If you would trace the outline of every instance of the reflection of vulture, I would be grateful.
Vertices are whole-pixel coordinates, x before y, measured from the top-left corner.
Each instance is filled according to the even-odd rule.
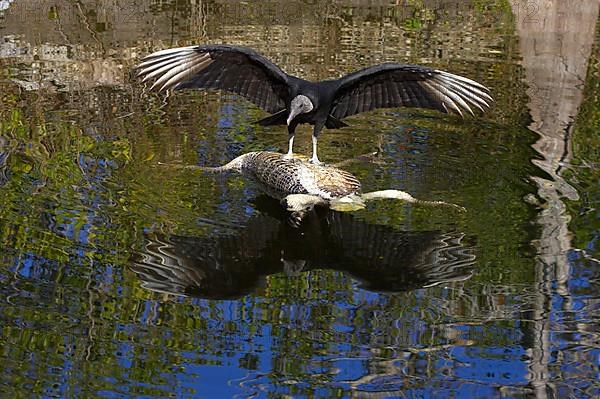
[[[312,214],[300,228],[292,228],[285,221],[287,215],[272,198],[264,196],[258,199],[257,207],[263,212],[248,221],[247,225],[224,235],[208,234],[202,237],[161,236],[156,234],[146,234],[144,247],[134,257],[131,267],[143,282],[143,286],[155,291],[210,298],[224,298],[240,296],[253,290],[263,276],[280,272],[295,273],[316,268],[328,268],[347,272],[362,281],[365,288],[374,290],[395,291],[407,290],[470,277],[475,258],[471,249],[465,248],[461,242],[462,235],[457,233],[442,233],[433,231],[417,232],[399,231],[386,226],[369,224],[348,214],[323,210]]]
[[[272,115],[258,122],[263,125],[288,125],[289,141],[288,155],[291,155],[295,130],[298,124],[307,123],[314,125],[312,163],[319,163],[317,156],[317,139],[322,128],[340,128],[348,125],[341,120],[349,116],[379,108],[414,107],[433,109],[447,113],[452,112],[462,115],[463,111],[473,114],[472,107],[483,111],[491,100],[486,87],[472,80],[446,72],[421,66],[391,63],[376,65],[336,79],[318,82],[312,82],[289,75],[263,56],[248,48],[224,45],[206,45],[169,49],[156,52],[145,57],[138,67],[138,75],[146,80],[157,79],[152,87],[160,90],[192,88],[215,89],[225,90],[241,95]]]

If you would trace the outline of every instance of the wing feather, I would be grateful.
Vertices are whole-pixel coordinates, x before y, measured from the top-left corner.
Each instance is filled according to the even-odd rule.
[[[367,109],[364,105],[364,99],[366,92],[367,91],[363,89],[363,90],[357,92],[355,95],[358,101],[358,102],[356,105],[356,112],[363,112],[360,110],[364,109],[366,110]]]
[[[439,96],[443,106],[450,106],[456,112],[460,114],[460,110],[457,106],[453,99],[445,94],[449,90],[439,85],[435,86],[435,83],[424,81],[420,83],[429,90],[435,93]]]
[[[359,113],[378,108],[403,107],[419,107],[438,110],[447,113],[455,113],[462,116],[464,111],[473,114],[472,107],[484,111],[493,100],[489,93],[489,89],[483,85],[470,79],[439,70],[413,65],[386,63],[364,69],[348,75],[338,80],[339,84],[334,99],[330,114],[334,117],[340,119]]]
[[[174,60],[177,55],[173,55],[169,56],[164,57],[166,58],[161,58],[148,61],[142,63],[137,67],[139,68],[143,67],[146,74],[145,77],[147,78],[148,76],[152,77],[150,73],[160,68],[170,64],[175,65],[179,65],[181,58]]]
[[[380,87],[383,105],[385,108],[389,107],[391,103],[392,103],[390,99],[390,95],[388,91],[388,85],[382,84],[378,87]]]
[[[173,48],[159,51],[145,57],[137,67],[137,74],[144,82],[155,79],[151,88],[160,91],[190,88],[215,89],[229,91],[244,97],[269,113],[275,113],[284,109],[289,95],[289,76],[273,63],[261,55],[248,48],[236,46],[218,45],[207,45]]]
[[[162,85],[159,90],[164,90],[191,76],[212,62],[209,60],[204,60],[200,61],[197,57],[187,62],[183,62],[169,70],[165,71],[164,74],[159,77],[152,86],[151,90],[158,86]]]
[[[349,105],[350,100],[349,97],[345,97],[338,105],[340,112],[344,113],[347,112]]]
[[[404,102],[403,103],[402,97],[400,93],[398,85],[394,83],[395,84],[389,85],[389,89],[392,95],[391,96],[391,101],[389,104],[390,108],[392,106],[402,106]]]
[[[374,99],[373,96],[373,85],[372,85],[365,87],[365,91],[362,96],[363,102],[363,107],[367,109],[372,109],[371,105]]]
[[[421,107],[422,105],[418,98],[418,97],[413,89],[413,83],[414,82],[410,81],[405,83],[404,87],[407,93],[407,99],[409,103],[411,103],[415,104],[415,107]]]
[[[161,77],[172,70],[177,68],[184,64],[202,64],[202,66],[204,62],[211,60],[199,59],[198,60],[197,56],[193,56],[188,58],[173,60],[175,59],[170,59],[164,62],[160,62],[146,68],[143,77],[142,82],[145,82],[156,77]]]

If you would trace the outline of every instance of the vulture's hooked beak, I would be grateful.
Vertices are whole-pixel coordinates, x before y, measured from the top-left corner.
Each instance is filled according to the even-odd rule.
[[[301,113],[302,108],[300,107],[296,107],[292,106],[288,117],[287,120],[287,125],[289,126],[291,122],[297,115]]]

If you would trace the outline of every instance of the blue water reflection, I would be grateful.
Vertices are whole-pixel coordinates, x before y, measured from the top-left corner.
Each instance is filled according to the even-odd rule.
[[[16,360],[24,350],[31,354],[22,390],[42,377],[44,396],[65,395],[83,392],[109,397],[136,395],[162,396],[171,393],[193,397],[214,397],[290,395],[297,397],[349,397],[354,390],[386,396],[463,397],[520,397],[531,393],[530,375],[535,372],[535,344],[541,338],[536,334],[535,319],[471,317],[478,307],[468,301],[463,304],[464,309],[450,312],[460,286],[424,288],[405,293],[378,293],[362,289],[343,272],[309,271],[290,277],[275,275],[267,277],[284,282],[281,293],[268,297],[259,293],[232,300],[215,300],[175,297],[168,301],[152,299],[134,301],[135,312],[131,319],[109,320],[101,318],[78,319],[71,318],[88,299],[67,295],[53,307],[43,300],[70,286],[53,274],[65,266],[36,256],[10,260],[15,265],[3,277],[2,327],[4,339],[12,343],[9,351]],[[549,379],[556,381],[556,396],[576,394],[580,397],[595,397],[599,388],[590,382],[598,377],[600,353],[595,347],[597,336],[594,326],[597,307],[592,297],[598,272],[574,253],[570,265],[573,272],[569,304],[557,293],[551,294],[552,303],[547,319],[551,321],[547,342]],[[95,301],[127,293],[122,288],[114,293],[108,288],[120,285],[123,275],[109,265],[98,265],[93,280]],[[35,330],[50,330],[50,336],[61,337],[48,352],[29,352],[38,345]],[[87,367],[108,350],[114,360],[109,369]],[[44,312],[49,319],[32,322],[21,316],[25,310],[35,308]],[[345,293],[322,285],[327,278],[355,288]],[[572,334],[569,325],[584,322],[590,326],[589,332]],[[527,309],[530,296],[524,295],[514,303],[515,309]],[[146,369],[143,364],[157,360],[167,369]],[[3,372],[8,376],[17,371],[8,359]],[[192,323],[183,331],[178,320],[181,316]],[[79,386],[71,384],[92,377],[95,382]],[[103,330],[113,324],[114,335],[104,336]],[[293,299],[284,293],[290,290],[299,294]],[[90,312],[103,312],[99,302]],[[37,291],[26,288],[36,280]],[[144,369],[145,377],[130,372]],[[182,306],[185,313],[171,311]]]

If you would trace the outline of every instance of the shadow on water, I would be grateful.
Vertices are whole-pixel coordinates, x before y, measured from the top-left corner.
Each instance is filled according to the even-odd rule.
[[[261,212],[248,220],[246,225],[232,234],[192,237],[146,233],[142,251],[137,252],[130,267],[142,281],[145,288],[159,292],[215,299],[234,298],[252,292],[261,282],[266,275],[278,273],[294,276],[300,273],[325,268],[348,273],[360,281],[364,289],[380,291],[404,291],[470,278],[476,257],[473,249],[462,245],[463,235],[455,232],[445,233],[438,231],[400,231],[384,225],[370,224],[350,214],[321,209],[314,210],[298,229],[287,222],[288,215],[276,200],[266,196],[255,198],[253,205]]]

